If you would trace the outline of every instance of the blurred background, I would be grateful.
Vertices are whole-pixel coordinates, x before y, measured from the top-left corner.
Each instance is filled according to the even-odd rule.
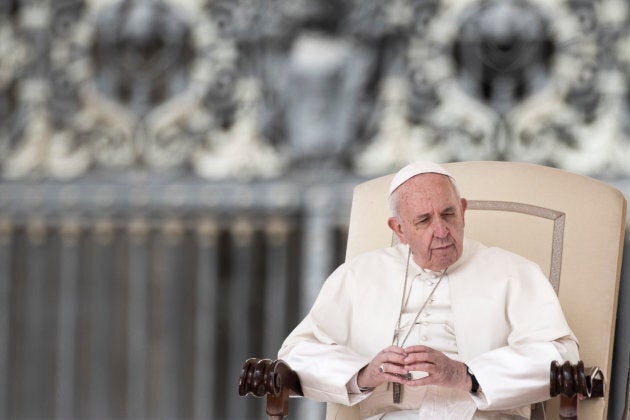
[[[363,180],[395,171],[409,161],[513,160],[549,165],[601,179],[630,194],[630,1],[621,0],[0,0],[0,417],[14,419],[239,419],[264,417],[263,400],[237,396],[237,379],[243,361],[250,356],[274,358],[284,337],[306,313],[328,273],[343,259],[352,188]],[[620,418],[624,405],[630,348],[630,267],[622,273],[609,418]],[[294,418],[321,418],[321,405],[293,402]]]

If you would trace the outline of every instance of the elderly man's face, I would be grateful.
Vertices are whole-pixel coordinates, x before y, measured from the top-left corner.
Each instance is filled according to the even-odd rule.
[[[414,261],[423,268],[438,271],[450,266],[461,256],[463,247],[464,215],[467,203],[465,199],[459,199],[448,177],[440,174],[426,173],[414,177],[402,184],[396,192],[397,198],[398,217],[393,217],[388,220],[388,225],[395,232],[402,243],[409,244],[414,257]]]

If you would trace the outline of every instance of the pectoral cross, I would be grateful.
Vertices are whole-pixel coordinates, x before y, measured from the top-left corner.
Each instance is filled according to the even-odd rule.
[[[400,403],[402,398],[402,385],[399,383],[393,383],[393,402],[394,404],[398,404]]]

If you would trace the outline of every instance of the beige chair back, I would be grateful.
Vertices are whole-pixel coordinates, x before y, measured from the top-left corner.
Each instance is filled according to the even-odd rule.
[[[509,162],[462,162],[443,165],[455,176],[462,197],[468,200],[469,205],[466,214],[466,236],[479,240],[487,245],[499,246],[522,255],[538,263],[547,274],[558,295],[565,314],[580,343],[580,356],[586,366],[600,366],[608,380],[610,376],[625,221],[626,201],[622,193],[615,188],[594,179],[560,170],[537,165]],[[354,190],[346,255],[347,259],[364,252],[391,245],[393,236],[385,221],[390,215],[386,202],[388,186],[393,175],[387,175],[358,185]],[[587,419],[606,419],[608,395],[607,390],[604,398],[587,400],[580,403],[580,417]],[[328,403],[326,419],[358,419],[358,408]],[[557,418],[557,400],[546,402],[547,418]]]

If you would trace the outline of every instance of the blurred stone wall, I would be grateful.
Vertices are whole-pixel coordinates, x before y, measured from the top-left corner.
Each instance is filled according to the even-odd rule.
[[[235,397],[236,371],[247,355],[272,357],[282,338],[311,305],[325,276],[342,260],[352,186],[363,180],[395,170],[411,160],[515,160],[549,165],[603,179],[630,195],[630,3],[625,0],[254,0],[0,0],[0,418],[240,418],[260,416],[260,403]],[[611,419],[622,411],[630,345],[627,311],[621,310],[611,386]],[[629,274],[624,270],[619,308],[630,305]],[[317,409],[301,409],[317,418]]]

